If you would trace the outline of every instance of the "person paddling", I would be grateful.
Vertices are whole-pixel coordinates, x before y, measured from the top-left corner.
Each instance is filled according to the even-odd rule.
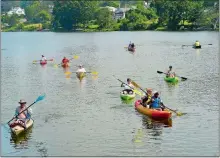
[[[134,89],[134,85],[131,83],[131,79],[129,78],[127,78],[127,85],[123,83],[122,82],[121,87],[124,87],[123,93],[125,94],[128,93],[129,94],[133,94],[133,90],[131,89]]]
[[[146,95],[141,98],[141,103],[144,107],[148,107],[146,106],[149,105],[152,97],[153,96],[152,89],[150,88],[146,88],[146,92],[147,91]]]
[[[131,48],[134,48],[135,46],[133,42],[131,45]]]
[[[43,55],[42,56],[41,61],[47,61],[46,57]]]
[[[62,64],[66,64],[69,63],[69,58],[68,60],[65,56],[62,61]]]
[[[84,69],[82,64],[80,64],[78,70],[77,69],[76,73],[84,72],[85,73],[86,72],[85,67]]]
[[[149,108],[154,109],[161,111],[161,110],[164,111],[165,107],[164,108],[163,103],[160,97],[159,98],[159,93],[156,91],[155,90],[153,97],[151,99],[151,103],[149,107]]]
[[[194,45],[195,47],[199,47],[200,46],[200,42],[197,40]]]
[[[26,124],[28,120],[29,122],[30,117],[31,119],[32,109],[30,108],[26,110],[25,111],[26,107],[27,109],[26,104],[25,100],[21,99],[20,102],[17,102],[21,105],[17,107],[15,111],[14,121],[11,125],[10,123],[10,127],[15,127],[13,126],[19,125],[26,129]],[[24,112],[21,111],[25,110]],[[22,112],[21,114],[18,113]],[[16,116],[18,117],[15,117]]]
[[[172,72],[172,66],[169,66],[169,69],[166,74],[166,77],[173,77],[171,78],[175,77],[175,72]]]

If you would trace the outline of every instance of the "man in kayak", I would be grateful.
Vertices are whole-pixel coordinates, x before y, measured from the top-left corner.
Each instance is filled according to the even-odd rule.
[[[142,100],[141,104],[145,107],[147,107],[147,105],[149,105],[153,94],[152,91],[152,89],[151,88],[147,88],[146,91],[147,91],[146,95],[141,98],[141,102]]]
[[[42,56],[41,61],[47,61],[46,57],[43,55]]]
[[[83,72],[85,73],[86,72],[85,67],[84,69],[81,63],[79,66],[79,68],[76,72],[76,73]]]
[[[129,78],[127,78],[127,85],[123,83],[122,82],[121,87],[124,87],[123,93],[126,94],[124,93],[133,94],[133,90],[131,90],[135,88],[134,87],[132,83],[131,84],[131,79]]]
[[[197,40],[194,45],[195,46],[197,47],[201,45],[200,44],[198,40]]]
[[[62,64],[66,64],[69,63],[69,58],[68,60],[65,56],[62,61]]]
[[[15,115],[14,117],[15,121],[11,124],[10,123],[10,127],[13,127],[17,125],[21,125],[24,128],[26,128],[26,124],[27,122],[31,117],[32,112],[31,108],[30,108],[23,112],[22,111],[26,109],[27,107],[26,108],[26,103],[22,98],[19,103],[21,105],[17,107],[15,111]],[[18,113],[22,112],[21,114]]]
[[[172,72],[172,66],[169,66],[169,69],[166,74],[166,77],[175,77],[175,72]]]
[[[159,98],[159,93],[156,91],[155,90],[153,97],[151,99],[151,103],[149,107],[149,108],[158,110],[162,111],[161,110],[163,111],[165,108],[163,105],[163,103],[160,97]]]

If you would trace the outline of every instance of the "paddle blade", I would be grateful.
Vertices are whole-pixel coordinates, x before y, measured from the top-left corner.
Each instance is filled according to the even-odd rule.
[[[140,88],[140,87],[136,82],[132,81],[131,80],[132,86],[133,84],[136,88]]]
[[[98,72],[94,71],[90,73],[93,75],[98,75]]]
[[[47,94],[44,94],[40,96],[36,99],[35,103],[44,99],[46,95]]]
[[[73,56],[74,59],[78,59],[80,57],[76,55]]]
[[[73,72],[68,72],[70,71],[64,73],[65,75],[69,75]]]
[[[158,71],[156,72],[162,74],[164,72]]]
[[[133,91],[137,94],[141,96],[142,96],[142,93],[135,89]]]
[[[184,77],[183,77],[180,78],[184,81],[188,79]]]

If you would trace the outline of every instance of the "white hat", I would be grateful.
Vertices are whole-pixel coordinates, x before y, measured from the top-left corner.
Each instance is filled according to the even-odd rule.
[[[21,99],[20,102],[17,103],[23,104],[22,103],[26,104],[26,101],[23,99]]]

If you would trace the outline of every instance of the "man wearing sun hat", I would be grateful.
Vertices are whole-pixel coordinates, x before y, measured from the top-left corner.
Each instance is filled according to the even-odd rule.
[[[147,93],[146,94],[145,96],[141,98],[142,104],[144,107],[147,107],[147,104],[148,106],[151,100],[151,98],[153,94],[152,93],[152,89],[150,88],[146,88]]]
[[[84,69],[81,63],[79,66],[79,69],[75,72],[79,73],[80,72],[84,72],[85,73],[86,72],[85,67]]]
[[[17,107],[15,111],[15,117],[14,115],[15,121],[10,125],[11,127],[16,125],[18,124],[25,128],[26,128],[26,122],[31,118],[32,110],[30,108],[26,110],[25,109],[27,108],[26,105],[26,101],[23,99],[21,99],[20,102],[17,102],[21,105]],[[21,111],[25,110],[24,112]],[[22,112],[21,114],[18,113]]]

